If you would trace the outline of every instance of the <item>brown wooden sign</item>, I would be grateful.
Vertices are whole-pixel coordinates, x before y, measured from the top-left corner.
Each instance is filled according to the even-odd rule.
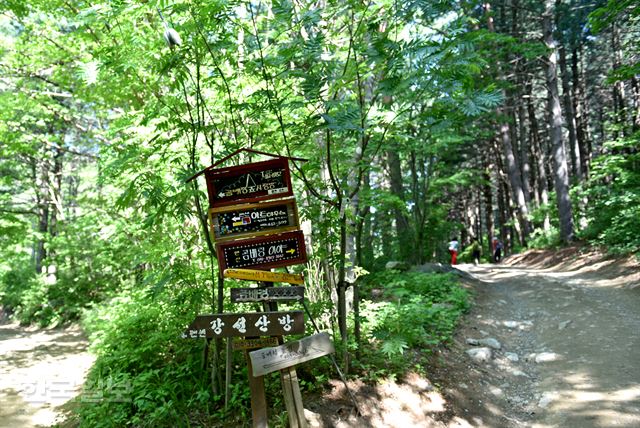
[[[250,235],[258,236],[270,233],[270,234],[298,229],[299,223],[295,199],[291,199],[218,208],[213,208],[209,210],[210,217],[211,231],[216,241],[238,238]]]
[[[223,273],[224,278],[230,278],[254,281],[271,282],[282,282],[292,284],[304,284],[304,276],[300,274],[295,274],[247,269],[226,269]]]
[[[288,161],[285,157],[270,160],[237,166],[216,169],[206,170],[205,174],[210,205],[211,207],[235,204],[242,200],[246,202],[255,202],[261,200],[270,199],[293,195]]]
[[[286,311],[284,312],[244,313],[198,315],[182,334],[182,338],[209,338],[232,337],[273,336],[278,336],[305,333],[303,311]]]
[[[216,244],[219,267],[221,271],[230,268],[272,268],[305,263],[307,259],[303,231],[294,231],[277,235],[272,235],[251,239],[220,243]]]
[[[246,339],[234,340],[232,343],[232,350],[243,350],[261,348],[265,347],[278,346],[278,339],[275,337],[265,337],[263,338],[258,338]]]
[[[302,301],[304,298],[304,287],[296,286],[289,286],[285,287],[246,288],[231,288],[231,300],[233,303],[256,302],[273,302],[296,301]]]
[[[317,358],[335,352],[334,346],[328,334],[323,332],[312,336],[306,337],[301,340],[287,343],[276,347],[264,348],[249,353],[251,360],[254,376],[260,376]]]

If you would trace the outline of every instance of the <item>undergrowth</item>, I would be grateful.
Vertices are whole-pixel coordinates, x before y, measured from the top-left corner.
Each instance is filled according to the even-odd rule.
[[[362,356],[357,364],[368,378],[394,377],[421,366],[427,356],[439,345],[450,340],[460,317],[470,306],[468,292],[458,282],[453,274],[430,274],[415,272],[402,273],[392,270],[371,275],[366,278],[363,292],[382,296],[378,299],[365,299],[361,304],[362,329],[363,333]]]

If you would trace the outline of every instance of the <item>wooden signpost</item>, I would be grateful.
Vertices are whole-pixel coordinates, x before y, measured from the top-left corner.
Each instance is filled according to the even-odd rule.
[[[334,346],[328,334],[325,332],[306,337],[301,340],[292,342],[288,342],[280,346],[260,349],[249,353],[252,364],[254,376],[260,376],[298,364],[330,354],[335,352]]]
[[[293,195],[288,164],[288,159],[279,157],[275,159],[254,163],[218,169],[209,169],[205,171],[210,207],[236,204],[240,201],[249,202],[255,202],[262,200]]]
[[[183,333],[183,338],[206,338],[266,336],[279,336],[304,333],[304,316],[302,311],[288,311],[286,312],[263,312],[198,315]]]
[[[215,208],[209,209],[211,232],[217,242],[251,236],[257,236],[295,230],[299,229],[299,223],[297,209],[294,198],[280,201],[275,201]]]
[[[188,179],[189,182],[204,173],[206,179],[209,202],[209,216],[211,232],[216,242],[219,269],[223,277],[260,282],[262,286],[257,288],[231,288],[232,303],[262,302],[265,312],[198,315],[182,334],[182,338],[243,338],[227,343],[227,370],[225,400],[230,394],[232,350],[244,350],[249,371],[253,427],[267,428],[268,417],[263,375],[280,369],[284,399],[291,428],[306,428],[307,424],[294,365],[335,352],[327,333],[307,337],[301,340],[283,344],[283,336],[305,333],[303,311],[277,311],[277,302],[304,302],[304,286],[271,287],[275,282],[303,285],[303,275],[267,271],[268,269],[305,263],[307,259],[304,235],[299,229],[298,214],[291,183],[288,159],[306,161],[298,158],[288,158],[244,148],[236,151]],[[218,165],[243,152],[271,156],[276,159],[218,169]]]
[[[305,263],[307,259],[303,231],[295,231],[281,234],[243,240],[220,243],[216,244],[219,268],[223,271],[228,268],[242,268],[246,267],[259,268],[271,268]]]
[[[231,278],[255,281],[272,282],[280,282],[292,284],[304,284],[304,277],[300,274],[293,274],[278,272],[244,269],[225,269],[223,273],[225,278]]]

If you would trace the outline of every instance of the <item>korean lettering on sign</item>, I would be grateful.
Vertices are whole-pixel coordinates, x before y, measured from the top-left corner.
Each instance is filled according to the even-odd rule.
[[[285,311],[283,312],[249,313],[227,314],[199,315],[182,334],[182,338],[203,338],[232,337],[259,336],[274,336],[304,333],[304,317],[302,311]]]

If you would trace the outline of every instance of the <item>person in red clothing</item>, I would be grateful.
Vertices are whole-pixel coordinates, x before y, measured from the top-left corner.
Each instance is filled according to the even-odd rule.
[[[499,263],[501,261],[502,257],[503,244],[499,241],[497,237],[493,237],[492,243],[493,255],[493,259],[495,263]]]
[[[451,265],[455,265],[457,262],[457,256],[459,249],[459,243],[456,236],[449,243],[448,249],[450,254],[451,254]]]

